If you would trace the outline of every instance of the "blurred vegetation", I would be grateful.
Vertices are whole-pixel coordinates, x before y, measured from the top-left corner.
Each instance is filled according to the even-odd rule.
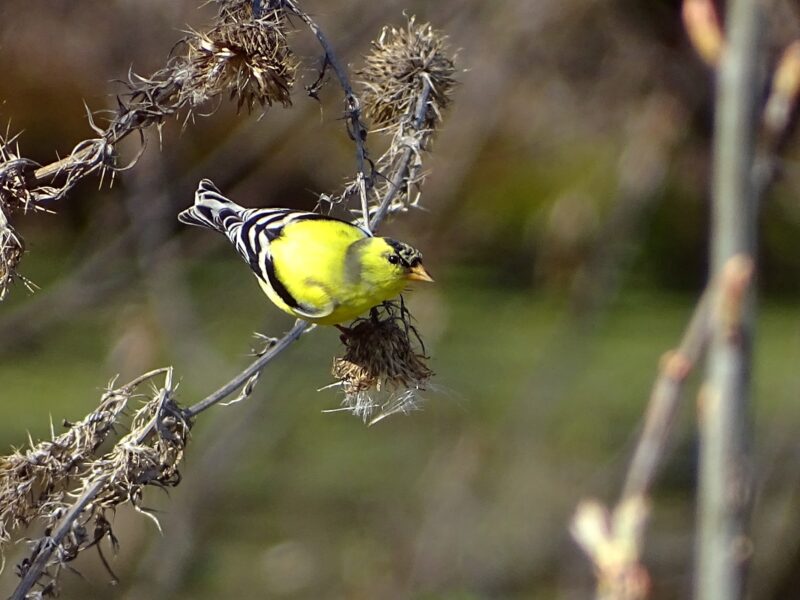
[[[422,248],[437,284],[408,297],[438,374],[423,411],[367,428],[347,414],[321,412],[339,406],[337,392],[325,389],[339,333],[327,330],[302,340],[268,370],[248,402],[215,409],[193,432],[182,485],[167,497],[154,494],[148,501],[162,513],[163,536],[133,511],[115,515],[122,550],[111,566],[122,581],[117,587],[89,552],[75,566],[85,578],[66,576],[66,598],[587,598],[593,585],[588,565],[567,535],[568,518],[582,496],[614,499],[661,354],[677,342],[706,276],[706,238],[712,76],[690,48],[681,28],[679,1],[577,0],[319,2],[302,3],[322,23],[346,62],[356,65],[383,24],[401,24],[404,9],[448,32],[465,73],[434,150],[420,210],[389,224],[386,232]],[[49,214],[28,215],[16,221],[29,246],[20,270],[42,289],[33,295],[18,285],[0,309],[0,443],[17,446],[91,410],[108,380],[171,363],[181,379],[181,401],[192,402],[231,377],[247,360],[252,331],[281,334],[292,322],[266,303],[251,276],[221,238],[180,228],[174,216],[189,204],[199,177],[210,177],[244,205],[313,207],[318,192],[334,192],[353,171],[353,152],[341,122],[338,90],[328,85],[319,105],[297,88],[292,109],[247,115],[224,103],[212,117],[165,125],[162,142],[150,135],[142,160],[109,188],[85,181]],[[165,2],[4,0],[0,8],[0,123],[9,122],[24,155],[47,163],[89,134],[83,103],[95,110],[111,107],[129,68],[144,74],[160,68],[185,27],[200,27],[214,11],[187,0]],[[759,490],[754,519],[753,598],[787,598],[800,571],[800,529],[798,459],[800,328],[800,207],[797,196],[797,144],[791,140],[781,179],[764,207],[761,222],[761,299],[755,386]],[[656,598],[686,597],[690,591],[695,453],[692,388],[657,495],[645,560],[652,573]],[[772,2],[769,46],[774,50],[800,33],[798,9],[790,2]],[[311,66],[319,50],[299,32],[293,41]],[[0,581],[0,593],[9,593],[16,581],[8,566]],[[100,252],[98,264],[77,280],[74,271]],[[152,235],[142,235],[134,224],[141,215]],[[139,150],[131,140],[122,162]],[[308,67],[302,83],[312,83],[316,73]]]

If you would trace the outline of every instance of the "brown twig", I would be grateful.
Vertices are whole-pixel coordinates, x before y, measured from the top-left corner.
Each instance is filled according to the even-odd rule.
[[[735,1],[731,12],[729,40],[723,40],[711,3],[704,0],[685,0],[684,19],[695,48],[712,67],[721,61],[715,138],[714,223],[712,229],[713,270],[711,282],[698,303],[678,349],[665,356],[648,405],[644,426],[625,480],[619,502],[610,514],[598,503],[581,504],[573,521],[573,534],[592,559],[598,572],[598,596],[612,588],[611,598],[641,598],[647,593],[647,576],[639,560],[650,489],[665,450],[685,380],[709,346],[709,381],[701,391],[699,417],[703,445],[700,492],[700,547],[696,585],[697,597],[735,599],[742,596],[743,566],[748,554],[741,549],[749,494],[745,409],[749,376],[750,325],[753,318],[752,287],[754,268],[755,223],[759,199],[776,177],[775,157],[786,134],[798,91],[798,56],[795,47],[786,51],[781,63],[783,81],[776,81],[764,115],[766,135],[759,159],[755,159],[755,127],[759,18],[757,2]],[[617,529],[611,526],[622,516],[634,514],[637,526]]]
[[[649,589],[649,574],[640,563],[645,527],[649,513],[648,494],[665,450],[671,428],[678,410],[685,381],[700,359],[707,343],[710,324],[711,292],[706,290],[697,305],[687,328],[677,349],[668,353],[662,358],[660,370],[652,389],[642,432],[639,437],[618,504],[610,511],[597,500],[584,500],[577,508],[570,527],[573,536],[587,554],[594,565],[598,582],[597,598],[612,600],[637,600],[645,597]]]
[[[621,502],[628,498],[636,496],[647,496],[660,463],[664,456],[667,440],[681,400],[681,396],[686,379],[697,366],[708,342],[711,310],[710,291],[706,290],[697,304],[679,345],[676,349],[665,354],[662,359],[658,375],[653,386],[646,412],[643,428],[638,440],[622,489]]]
[[[393,177],[391,179],[387,190],[380,202],[369,223],[371,228],[375,229],[380,222],[385,218],[393,201],[403,187],[404,183],[411,179],[411,162],[413,157],[421,151],[417,143],[408,142]],[[428,110],[428,105],[431,88],[430,80],[426,80],[422,91],[417,102],[414,118],[414,124],[417,130],[421,129]]]

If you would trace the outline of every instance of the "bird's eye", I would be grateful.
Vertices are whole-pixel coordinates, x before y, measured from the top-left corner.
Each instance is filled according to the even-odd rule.
[[[400,261],[400,258],[396,254],[392,254],[388,256],[388,259],[389,263],[397,265]]]

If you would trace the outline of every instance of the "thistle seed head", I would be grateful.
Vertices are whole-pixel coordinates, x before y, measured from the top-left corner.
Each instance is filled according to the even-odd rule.
[[[372,42],[372,51],[365,58],[365,66],[358,72],[363,88],[362,97],[365,115],[378,127],[396,128],[413,117],[417,101],[426,80],[430,82],[431,90],[428,107],[423,124],[423,129],[434,129],[441,120],[441,111],[449,105],[452,90],[455,84],[453,59],[446,53],[446,37],[427,23],[418,25],[412,15],[404,28],[385,27],[378,40]]]
[[[270,106],[276,102],[284,106],[291,105],[290,92],[295,80],[297,64],[286,40],[283,13],[276,11],[267,12],[257,19],[253,19],[251,2],[236,2],[223,6],[216,26],[206,32],[195,32],[188,39],[187,66],[191,75],[187,78],[182,94],[188,94],[193,105],[224,92],[229,92],[231,99],[237,99],[238,107],[247,106],[249,111],[258,103],[261,107]]]
[[[381,309],[374,309],[370,317],[357,320],[342,338],[347,350],[343,357],[337,357],[334,361],[332,373],[345,393],[343,406],[367,422],[373,423],[397,412],[406,413],[417,408],[418,392],[424,390],[433,375],[432,370],[426,365],[427,357],[415,349],[411,339],[411,332],[416,336],[416,332],[409,322],[410,316],[403,306],[398,314],[396,305],[388,304]]]

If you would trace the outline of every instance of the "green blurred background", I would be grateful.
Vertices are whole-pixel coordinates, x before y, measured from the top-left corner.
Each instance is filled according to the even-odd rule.
[[[415,1],[311,0],[302,3],[325,29],[344,61],[356,67],[384,24],[403,25],[405,11],[447,32],[464,73],[430,158],[421,210],[396,219],[383,230],[422,249],[436,282],[407,296],[437,374],[421,411],[369,426],[335,409],[342,398],[327,386],[332,358],[341,351],[336,330],[323,329],[303,339],[269,367],[250,400],[204,413],[192,434],[181,485],[167,495],[152,490],[146,504],[159,510],[164,534],[132,510],[119,510],[113,522],[122,547],[110,564],[121,581],[114,586],[94,552],[87,552],[63,578],[65,598],[475,598],[588,598],[592,592],[592,569],[568,535],[569,518],[582,497],[616,498],[660,357],[678,341],[705,280],[713,75],[695,56],[682,29],[679,1],[668,0]],[[106,383],[118,374],[124,380],[161,365],[174,365],[185,405],[199,400],[247,364],[254,330],[278,336],[292,321],[267,303],[245,266],[221,237],[179,226],[174,216],[191,203],[198,179],[208,176],[242,205],[313,208],[318,192],[334,193],[354,170],[353,150],[340,119],[340,93],[331,82],[319,103],[304,96],[301,85],[313,82],[320,52],[299,24],[290,41],[305,62],[291,109],[240,115],[224,101],[211,117],[165,124],[161,141],[150,131],[142,158],[109,188],[87,180],[48,214],[25,215],[14,221],[28,245],[21,271],[41,288],[33,295],[18,285],[0,308],[0,442],[6,449],[48,435],[49,423],[79,418],[94,408]],[[4,1],[0,6],[0,123],[19,136],[21,153],[45,164],[91,135],[84,110],[112,108],[129,68],[144,75],[161,67],[183,30],[209,22],[216,8],[189,0]],[[796,143],[789,143],[783,173],[764,205],[761,223],[759,320],[754,388],[757,494],[753,520],[752,598],[793,598],[800,576],[800,405],[800,312],[800,210]],[[656,599],[686,597],[691,589],[696,458],[693,379],[657,486],[645,555]],[[770,3],[769,58],[800,32],[795,3]],[[24,544],[10,548],[0,594],[10,594]],[[133,159],[139,142],[128,140],[121,161]]]

